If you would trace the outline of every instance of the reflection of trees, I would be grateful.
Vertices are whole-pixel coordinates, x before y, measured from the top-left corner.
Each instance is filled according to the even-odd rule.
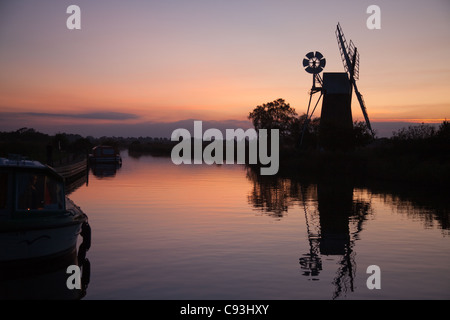
[[[324,267],[323,256],[334,256],[339,257],[338,266],[333,282],[334,288],[333,299],[338,298],[354,290],[354,280],[356,272],[355,253],[355,243],[364,227],[364,223],[372,211],[371,202],[373,198],[380,199],[391,206],[395,207],[399,213],[424,223],[425,227],[440,228],[445,235],[450,233],[450,204],[448,200],[448,190],[436,189],[429,188],[425,189],[418,186],[408,186],[383,182],[382,186],[371,182],[368,189],[357,188],[345,179],[331,178],[327,180],[322,180],[317,183],[307,183],[303,180],[287,176],[259,176],[257,170],[248,169],[247,176],[253,183],[253,187],[248,198],[249,202],[257,209],[278,219],[282,218],[296,203],[303,207],[308,237],[309,250],[302,255],[299,260],[300,267],[303,275],[311,280],[318,280]]]
[[[423,187],[419,186],[406,186],[402,184],[389,183],[391,184],[384,183],[382,187],[375,185],[371,186],[371,193],[391,206],[396,207],[398,212],[416,220],[422,221],[426,228],[432,228],[437,226],[441,230],[444,235],[450,235],[450,203],[448,200],[449,189]]]
[[[298,185],[289,179],[270,176],[261,176],[254,170],[247,168],[247,178],[254,182],[252,191],[248,197],[249,202],[257,209],[270,215],[277,218],[281,218],[288,210],[289,206],[291,206],[295,200],[295,194],[298,194]]]
[[[298,202],[303,206],[309,245],[309,251],[301,256],[299,260],[303,275],[308,277],[312,280],[319,280],[318,276],[322,270],[322,255],[340,256],[337,273],[333,281],[335,289],[332,298],[337,298],[346,292],[355,290],[353,285],[356,269],[354,246],[363,228],[363,223],[371,210],[371,203],[364,198],[355,196],[353,184],[344,180],[324,181],[317,184],[304,184],[294,178],[266,176],[260,176],[254,171],[248,168],[247,177],[254,182],[249,198],[254,207],[272,216],[281,219],[291,206]]]

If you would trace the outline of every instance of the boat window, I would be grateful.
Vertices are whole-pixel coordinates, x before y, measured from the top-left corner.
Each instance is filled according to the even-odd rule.
[[[64,209],[63,203],[63,189],[62,184],[51,177],[43,174],[29,173],[21,173],[17,175],[17,209],[29,211],[36,210],[55,211]]]

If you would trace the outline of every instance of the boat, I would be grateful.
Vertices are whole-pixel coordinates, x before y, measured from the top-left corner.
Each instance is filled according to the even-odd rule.
[[[95,164],[98,163],[115,163],[120,165],[122,164],[122,160],[120,154],[121,153],[116,152],[115,148],[111,146],[104,145],[100,145],[93,148],[92,152],[89,156],[90,162]]]
[[[64,178],[52,168],[37,161],[18,159],[0,158],[0,264],[42,259],[61,256],[76,250],[78,235],[82,236],[86,247],[90,248],[90,229],[87,215],[70,199],[66,196]]]

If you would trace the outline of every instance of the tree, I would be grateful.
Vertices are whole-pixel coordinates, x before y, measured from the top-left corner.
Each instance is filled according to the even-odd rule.
[[[319,133],[320,127],[320,118],[316,117],[309,119],[306,113],[302,114],[298,119],[299,126],[298,124],[299,132],[298,136],[301,142],[301,147],[306,149],[311,148],[316,148],[318,144]],[[309,121],[306,123],[304,122]]]
[[[450,122],[446,120],[444,120],[440,125],[437,132],[437,136],[442,139],[449,140],[450,142]]]
[[[432,125],[421,123],[423,124],[412,126],[408,126],[407,128],[403,128],[393,133],[393,139],[403,141],[416,141],[429,139],[434,137],[436,133],[435,129]]]
[[[58,151],[66,150],[66,148],[69,144],[69,140],[68,139],[67,134],[63,133],[57,133],[53,138],[53,145]]]
[[[354,140],[355,147],[362,147],[367,145],[372,142],[374,138],[366,123],[367,122],[359,121],[355,121],[353,125],[353,131],[355,142]]]
[[[298,126],[297,114],[294,108],[290,108],[292,107],[282,99],[278,99],[268,103],[258,106],[251,112],[250,112],[248,117],[252,122],[256,130],[263,129],[279,129],[280,137],[290,137],[294,132],[298,132],[297,126]]]
[[[77,139],[71,144],[70,145],[70,151],[76,153],[80,154],[84,154],[91,150],[93,146],[93,145],[89,139],[87,138],[82,138],[82,137]]]

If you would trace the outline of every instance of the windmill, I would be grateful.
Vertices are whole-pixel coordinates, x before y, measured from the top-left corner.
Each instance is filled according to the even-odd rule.
[[[356,82],[359,78],[359,53],[352,40],[348,44],[345,38],[340,24],[338,23],[336,33],[340,54],[345,68],[345,72],[327,72],[323,73],[323,78],[320,74],[323,70],[326,64],[326,60],[321,53],[317,51],[308,53],[302,62],[306,72],[313,75],[313,82],[312,87],[309,93],[310,97],[300,140],[300,145],[302,145],[305,133],[320,100],[323,98],[320,120],[320,139],[321,148],[338,149],[344,149],[351,148],[353,131],[353,125],[351,107],[351,99],[353,90],[354,90],[362,110],[368,130],[374,135],[369,119],[363,98],[357,87]],[[311,106],[312,96],[320,91],[320,96],[311,111]]]
[[[365,120],[367,127],[374,137],[374,132],[372,129],[367,112],[367,110],[362,96],[357,87],[356,82],[359,78],[359,53],[352,40],[347,44],[346,40],[341,27],[339,23],[338,24],[335,32],[341,56],[342,61],[346,72],[348,73],[351,84],[354,89],[356,95],[362,110]]]

